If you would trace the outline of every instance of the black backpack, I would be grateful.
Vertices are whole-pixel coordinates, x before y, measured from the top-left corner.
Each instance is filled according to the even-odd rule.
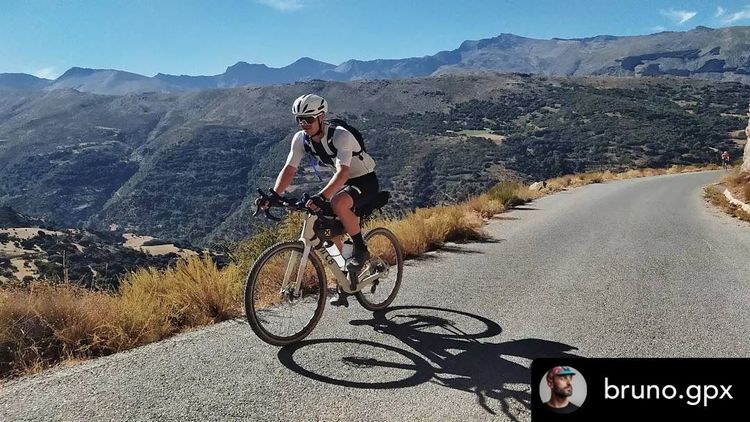
[[[321,143],[317,143],[304,133],[303,141],[305,151],[317,157],[319,161],[330,166],[334,166],[334,159],[338,151],[333,144],[333,136],[336,128],[340,126],[344,128],[352,134],[358,142],[360,149],[358,152],[353,152],[353,156],[357,156],[360,160],[364,159],[363,155],[366,151],[364,143],[363,135],[355,128],[342,119],[332,119],[327,121],[329,127],[326,136],[327,146],[333,155],[329,155],[323,147]]]

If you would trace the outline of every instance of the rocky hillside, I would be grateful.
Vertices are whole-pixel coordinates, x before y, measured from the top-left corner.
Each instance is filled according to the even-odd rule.
[[[238,239],[254,231],[258,221],[250,217],[255,188],[271,186],[288,152],[290,139],[296,128],[288,106],[300,94],[314,91],[328,98],[334,111],[364,132],[369,152],[375,157],[382,186],[395,194],[391,210],[406,209],[459,199],[484,190],[503,178],[529,180],[594,169],[716,162],[718,149],[729,149],[736,157],[742,147],[727,135],[745,126],[750,87],[741,84],[670,78],[554,78],[482,73],[415,79],[342,82],[317,81],[276,86],[203,91],[198,93],[103,96],[69,90],[45,92],[6,92],[0,95],[0,205],[9,205],[25,214],[47,218],[64,227],[88,227],[104,231],[116,226],[119,230],[206,245],[225,239]],[[318,190],[322,185],[306,165],[296,179],[296,193]]]
[[[56,228],[51,223],[21,215],[8,206],[0,208],[0,286],[27,282],[36,279],[67,281],[86,286],[105,289],[117,287],[121,279],[127,272],[143,267],[162,268],[174,263],[179,257],[197,255],[200,251],[183,245],[179,246],[172,243],[115,231],[98,231]],[[224,263],[224,259],[217,257],[217,262]]]

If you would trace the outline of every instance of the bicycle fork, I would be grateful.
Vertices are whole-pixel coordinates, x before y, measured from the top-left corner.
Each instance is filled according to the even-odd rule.
[[[281,294],[286,294],[295,299],[301,297],[301,284],[311,247],[306,245],[301,255],[298,251],[293,251],[287,265],[281,289]],[[300,264],[297,270],[293,284],[290,286],[291,278],[298,263]]]

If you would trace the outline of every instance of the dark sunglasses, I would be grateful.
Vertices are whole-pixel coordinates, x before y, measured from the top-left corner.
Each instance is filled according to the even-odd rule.
[[[299,123],[311,124],[316,120],[316,116],[297,116],[295,120]]]

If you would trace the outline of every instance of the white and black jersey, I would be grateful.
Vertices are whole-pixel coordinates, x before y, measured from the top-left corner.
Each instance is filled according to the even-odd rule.
[[[325,139],[317,146],[323,148],[328,155],[335,158],[335,165],[329,165],[319,160],[320,164],[330,167],[335,171],[337,167],[342,165],[349,166],[350,170],[349,179],[356,178],[373,172],[375,167],[375,163],[371,156],[362,150],[360,154],[361,148],[356,138],[347,130],[341,126],[337,126],[333,134],[331,141],[336,150],[335,155],[329,147]],[[291,144],[291,149],[285,164],[293,167],[298,168],[305,153],[304,140],[306,135],[304,130],[300,130],[293,136]],[[328,129],[327,123],[323,129],[323,133],[327,133]]]

